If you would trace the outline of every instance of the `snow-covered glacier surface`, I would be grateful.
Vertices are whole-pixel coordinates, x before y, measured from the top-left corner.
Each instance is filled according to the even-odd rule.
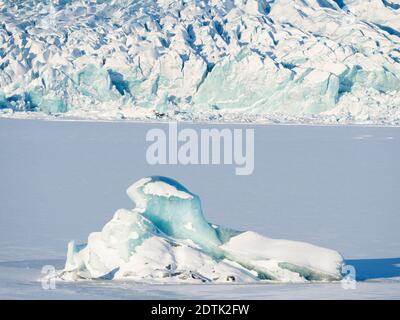
[[[307,122],[400,123],[400,3],[395,0],[223,0],[175,0],[106,1],[98,0],[39,0],[19,1],[5,0],[0,2],[0,109],[2,116],[21,117],[44,117],[49,114],[67,117],[102,119],[152,119],[161,117],[169,119],[192,120]]]
[[[241,232],[208,223],[202,213],[200,199],[177,182],[166,177],[150,177],[139,180],[126,191],[136,205],[133,210],[119,209],[101,231],[89,234],[87,244],[77,245],[73,240],[69,244],[65,268],[58,276],[65,280],[92,279],[130,279],[138,281],[207,283],[212,282],[223,283],[227,282],[244,283],[262,281],[297,282],[316,281],[329,281],[341,279],[342,256],[336,251],[301,242],[271,239],[250,231]]]

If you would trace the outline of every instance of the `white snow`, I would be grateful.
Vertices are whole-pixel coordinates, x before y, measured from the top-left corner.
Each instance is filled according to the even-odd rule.
[[[189,229],[187,230],[192,230],[193,228],[193,226],[191,222],[188,222],[185,226],[185,228]]]
[[[342,257],[336,251],[319,247],[305,243],[286,240],[272,239],[262,236],[254,232],[248,231],[233,237],[221,247],[232,255],[239,257],[244,261],[251,261],[257,264],[265,262],[277,261],[305,267],[320,273],[331,275],[334,279],[338,277],[338,267],[342,262]]]
[[[171,197],[175,197],[183,199],[191,199],[193,198],[189,193],[182,191],[176,189],[176,187],[161,181],[158,181],[154,182],[146,183],[143,189],[143,192],[148,195],[154,195],[161,196],[169,198]]]
[[[8,0],[0,2],[0,117],[45,117],[50,114],[65,118],[108,119],[160,119],[223,121],[345,123],[369,123],[400,124],[400,12],[386,2],[378,0],[344,0],[342,4],[332,0],[317,1],[289,0],[166,1],[158,0],[133,1],[115,0],[98,2],[81,0],[52,2],[37,0],[18,2]]]

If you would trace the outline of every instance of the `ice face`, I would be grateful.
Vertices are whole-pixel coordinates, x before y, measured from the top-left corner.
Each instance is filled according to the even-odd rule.
[[[297,1],[280,0],[176,1],[146,0],[139,3],[119,0],[88,2],[83,0],[69,1],[23,1],[17,5],[11,0],[0,2],[0,109],[11,111],[41,111],[47,113],[67,113],[73,116],[114,118],[118,116],[144,118],[166,112],[172,117],[203,118],[222,117],[226,120],[240,118],[245,114],[250,118],[276,114],[281,120],[291,116],[306,117],[318,116],[329,118],[380,121],[397,121],[400,114],[397,97],[400,89],[400,11],[388,1]]]
[[[60,274],[61,279],[72,280],[83,278],[119,279],[124,278],[143,281],[179,282],[183,281],[206,282],[246,282],[265,281],[302,282],[310,280],[318,280],[322,281],[337,280],[341,278],[342,257],[336,251],[301,242],[271,239],[250,231],[241,232],[208,223],[203,215],[199,197],[192,193],[179,183],[169,178],[156,176],[142,179],[128,188],[127,193],[137,206],[132,210],[119,209],[111,221],[104,226],[101,232],[90,233],[87,244],[77,245],[73,241],[69,244],[65,269]]]
[[[171,179],[163,177],[153,177],[142,184],[132,185],[127,191],[128,194],[133,201],[141,205],[142,215],[151,221],[160,230],[168,236],[179,239],[189,239],[200,246],[204,249],[220,245],[222,244],[216,233],[215,229],[210,226],[203,216],[199,197],[191,193],[177,182]]]
[[[123,209],[118,209],[114,215],[113,219],[104,226],[102,232],[95,232],[90,234],[86,245],[77,246],[72,241],[69,245],[65,270],[79,270],[81,275],[94,278],[103,276],[128,261],[135,249],[147,239],[158,235],[159,231],[145,218],[134,210],[130,211]]]

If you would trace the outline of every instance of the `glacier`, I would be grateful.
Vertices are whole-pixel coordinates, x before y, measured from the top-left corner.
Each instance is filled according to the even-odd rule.
[[[142,282],[163,282],[216,283],[280,282],[334,281],[342,279],[341,271],[343,260],[340,254],[336,251],[301,242],[269,238],[251,231],[238,231],[208,223],[203,214],[199,197],[174,180],[159,176],[154,176],[141,179],[128,188],[127,193],[136,206],[131,210],[119,209],[101,231],[91,233],[86,244],[77,244],[73,241],[69,242],[65,268],[58,273],[58,278],[67,281],[86,279],[118,280],[125,279]]]
[[[101,119],[173,119],[185,121],[199,120],[288,122],[293,121],[305,121],[343,123],[350,122],[400,124],[400,8],[397,0],[223,0],[142,0],[138,1],[116,0],[30,0],[18,2],[5,0],[0,2],[0,115],[4,117],[49,117]]]

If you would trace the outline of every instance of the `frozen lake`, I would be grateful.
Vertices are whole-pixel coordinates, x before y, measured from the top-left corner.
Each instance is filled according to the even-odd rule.
[[[18,120],[0,119],[0,298],[255,298],[400,298],[400,174],[400,128],[346,126],[220,125],[180,124],[179,128],[215,128],[251,127],[255,129],[255,170],[251,176],[236,176],[233,165],[164,165],[152,166],[147,164],[145,154],[148,144],[145,140],[146,132],[153,128],[167,128],[166,124],[120,122],[85,122]],[[68,241],[74,239],[85,242],[90,232],[100,230],[118,208],[131,208],[133,205],[125,193],[126,188],[137,179],[151,175],[164,175],[178,180],[201,197],[205,215],[209,221],[241,230],[252,230],[271,237],[305,241],[337,250],[355,267],[359,281],[355,290],[344,290],[340,284],[272,285],[150,285],[121,282],[94,282],[58,284],[56,290],[43,290],[38,280],[43,265],[53,265],[58,268],[63,267]]]

